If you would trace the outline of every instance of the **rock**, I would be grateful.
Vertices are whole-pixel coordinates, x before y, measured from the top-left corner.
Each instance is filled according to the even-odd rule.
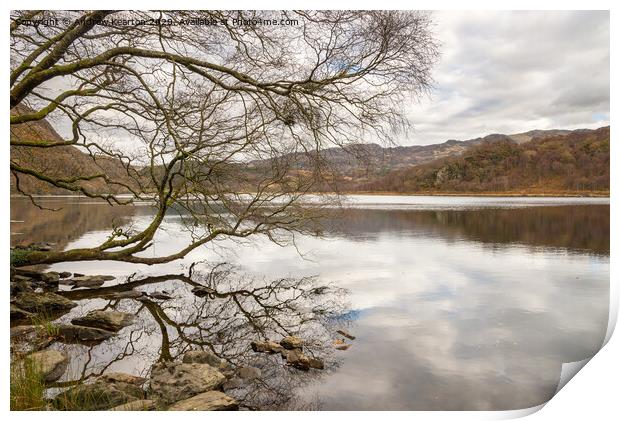
[[[30,319],[35,316],[34,314],[20,309],[14,305],[12,303],[10,306],[10,321],[13,322],[20,322],[28,320],[32,320]]]
[[[32,282],[28,280],[15,280],[19,277],[15,277],[13,281],[10,282],[10,296],[15,296],[18,294],[25,292],[34,292],[34,288]]]
[[[183,356],[182,363],[190,363],[207,364],[212,366],[221,370],[226,370],[230,368],[230,364],[225,360],[220,358],[210,351],[198,350],[191,351],[187,351]]]
[[[28,354],[45,348],[51,344],[54,340],[44,329],[30,325],[20,326],[10,328],[10,335],[11,351],[14,353]]]
[[[322,360],[315,358],[309,357],[308,359],[309,363],[309,367],[315,369],[323,370],[325,368],[324,363]]]
[[[69,311],[72,308],[77,306],[77,304],[57,294],[49,292],[39,293],[29,292],[25,292],[17,295],[14,299],[14,304],[19,308],[28,312],[34,313],[55,314]]]
[[[201,393],[220,388],[226,379],[220,371],[208,364],[169,362],[162,362],[154,366],[151,372],[151,376],[150,385],[152,393],[158,400],[166,404],[179,401]]]
[[[161,292],[156,292],[150,293],[149,292],[148,297],[160,300],[169,300],[173,298],[166,292],[164,291]]]
[[[78,273],[73,273],[73,276],[76,277],[82,277],[86,275],[79,273]]]
[[[253,351],[257,352],[270,353],[277,353],[282,351],[283,347],[279,344],[275,342],[271,341],[252,341],[250,345]]]
[[[156,410],[156,403],[152,400],[135,400],[115,407],[110,409],[110,411],[149,411]]]
[[[216,293],[217,292],[213,289],[208,287],[200,286],[195,286],[191,291],[195,296],[202,297],[212,295]]]
[[[262,374],[260,369],[255,367],[241,367],[236,370],[236,372],[237,376],[242,379],[245,380],[253,380],[261,377]]]
[[[347,343],[343,340],[341,339],[335,339],[333,342],[334,348],[338,350],[347,350],[350,346],[350,344],[345,344]]]
[[[223,384],[222,388],[225,392],[226,391],[239,388],[243,386],[243,381],[239,378],[231,378]]]
[[[302,349],[303,345],[303,341],[299,338],[295,336],[288,336],[284,338],[280,341],[280,345],[286,349],[290,350],[295,349]]]
[[[117,332],[123,328],[132,324],[135,319],[135,315],[117,311],[107,310],[109,311],[95,310],[88,313],[88,314],[82,317],[76,318],[71,321],[72,324],[82,326],[93,327],[110,331]]]
[[[69,357],[65,353],[55,350],[46,350],[32,353],[26,357],[41,373],[45,382],[50,383],[54,382],[60,378],[65,372],[69,362]]]
[[[294,349],[288,351],[286,355],[286,360],[288,365],[292,366],[300,370],[308,371],[310,367],[310,363],[309,358],[304,355],[300,349]]]
[[[112,408],[133,401],[145,399],[145,392],[139,387],[129,383],[117,382],[95,381],[94,383],[78,385],[62,392],[53,399],[52,404],[56,409],[65,410],[99,410]]]
[[[147,379],[143,377],[135,376],[129,374],[118,372],[111,373],[107,373],[102,375],[98,380],[103,382],[110,383],[126,383],[131,384],[137,386],[141,386],[145,383]]]
[[[75,277],[70,280],[74,288],[89,287],[98,287],[102,285],[107,281],[116,279],[112,276],[102,275],[92,275],[90,276],[85,276]]]
[[[170,411],[214,411],[237,410],[239,405],[237,401],[231,397],[219,391],[209,391],[175,403],[167,409]]]
[[[68,278],[72,276],[71,272],[64,271],[59,273],[58,274],[60,279],[63,279]]]
[[[336,332],[341,335],[348,339],[353,340],[357,339],[356,338],[356,337],[347,332],[343,330],[337,330]]]
[[[55,325],[56,330],[57,328],[59,340],[66,343],[90,343],[95,344],[116,335],[114,332],[92,327],[72,325]]]

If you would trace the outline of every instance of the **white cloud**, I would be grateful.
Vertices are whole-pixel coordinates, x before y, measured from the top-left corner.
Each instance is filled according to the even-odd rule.
[[[435,88],[429,97],[410,106],[409,115],[415,129],[400,142],[404,144],[424,144],[440,142],[450,139],[468,139],[492,133],[513,133],[537,129],[564,128],[594,128],[609,124],[609,13],[605,11],[523,11],[471,12],[444,11],[435,13],[437,39],[441,42],[442,57],[434,72]]]

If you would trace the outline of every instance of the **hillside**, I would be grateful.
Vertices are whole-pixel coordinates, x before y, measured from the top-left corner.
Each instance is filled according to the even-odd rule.
[[[10,151],[11,161],[18,165],[46,173],[54,177],[61,177],[90,176],[103,173],[107,174],[110,178],[131,184],[132,182],[125,168],[116,160],[103,156],[91,156],[74,146],[65,146],[49,148],[42,148],[19,146],[11,146]],[[61,141],[62,139],[48,121],[41,121],[25,123],[11,126],[11,139]],[[19,175],[19,183],[21,190],[33,194],[70,194],[67,190],[55,187],[30,175]],[[80,182],[82,186],[92,192],[101,193],[121,193],[126,190],[119,186],[110,186],[100,179]],[[11,193],[17,193],[15,176],[11,175]],[[17,113],[21,111],[17,108],[10,112]]]
[[[396,170],[374,180],[354,186],[356,190],[372,191],[409,192],[528,192],[532,193],[601,192],[609,192],[610,160],[610,130],[608,126],[594,130],[580,130],[548,136],[534,137],[529,141],[517,143],[513,140],[503,139],[479,144],[469,149],[460,156],[440,159],[432,162],[402,170]]]

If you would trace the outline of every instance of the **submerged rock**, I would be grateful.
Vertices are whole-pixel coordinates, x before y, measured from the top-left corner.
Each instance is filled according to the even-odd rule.
[[[210,351],[200,350],[194,350],[192,351],[188,351],[183,355],[182,362],[185,363],[190,363],[207,364],[220,370],[227,370],[231,369],[231,365],[225,360],[219,357]]]
[[[236,370],[236,372],[237,376],[241,379],[246,380],[252,380],[260,378],[262,374],[260,369],[255,367],[241,367]]]
[[[286,349],[290,350],[295,349],[302,349],[303,345],[303,341],[299,338],[295,336],[288,336],[284,338],[280,341],[280,345]]]
[[[70,281],[73,288],[90,287],[98,287],[102,285],[107,281],[114,280],[115,278],[114,276],[102,275],[91,275],[87,276],[74,277]]]
[[[275,342],[271,341],[252,341],[250,345],[253,351],[257,352],[268,353],[280,353],[285,349],[281,345]]]
[[[107,294],[106,293],[105,298],[114,299],[133,299],[144,296],[144,292],[140,291],[132,290],[128,290],[130,291],[124,291]]]
[[[153,396],[158,400],[166,404],[179,401],[204,392],[220,388],[227,378],[217,369],[208,364],[169,362],[162,362],[154,366],[151,372],[150,386]]]
[[[115,407],[110,409],[110,411],[151,411],[156,410],[156,403],[152,400],[147,400],[143,399],[141,400],[137,400],[126,403]]]
[[[60,378],[65,372],[69,362],[69,358],[66,353],[55,350],[44,350],[29,355],[24,358],[31,363],[40,371],[45,382],[50,383],[54,382]]]
[[[237,401],[231,397],[219,391],[209,391],[175,403],[167,409],[170,411],[214,411],[237,410],[239,405]]]
[[[89,311],[89,313],[82,317],[76,318],[71,321],[72,324],[82,326],[93,327],[110,331],[117,332],[123,328],[132,324],[135,319],[135,315],[117,311],[110,310],[106,311],[100,310]]]
[[[98,343],[111,337],[116,335],[115,333],[107,330],[91,327],[72,325],[56,325],[59,340],[66,343]]]
[[[193,294],[199,297],[209,296],[214,294],[217,292],[213,289],[208,287],[202,286],[195,286],[191,291]]]
[[[25,292],[19,294],[14,298],[13,302],[15,306],[22,310],[33,313],[42,313],[48,315],[67,312],[72,308],[78,305],[72,301],[64,297],[54,293],[48,292],[39,293],[31,292]]]

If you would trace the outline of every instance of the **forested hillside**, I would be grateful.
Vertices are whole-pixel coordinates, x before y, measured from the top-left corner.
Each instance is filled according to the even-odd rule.
[[[406,169],[393,171],[384,176],[370,182],[357,186],[356,190],[403,192],[527,192],[531,193],[600,192],[608,192],[610,183],[610,130],[608,126],[592,131],[575,131],[562,135],[535,139],[519,144],[509,140],[482,143],[469,149],[460,156],[441,159]]]

